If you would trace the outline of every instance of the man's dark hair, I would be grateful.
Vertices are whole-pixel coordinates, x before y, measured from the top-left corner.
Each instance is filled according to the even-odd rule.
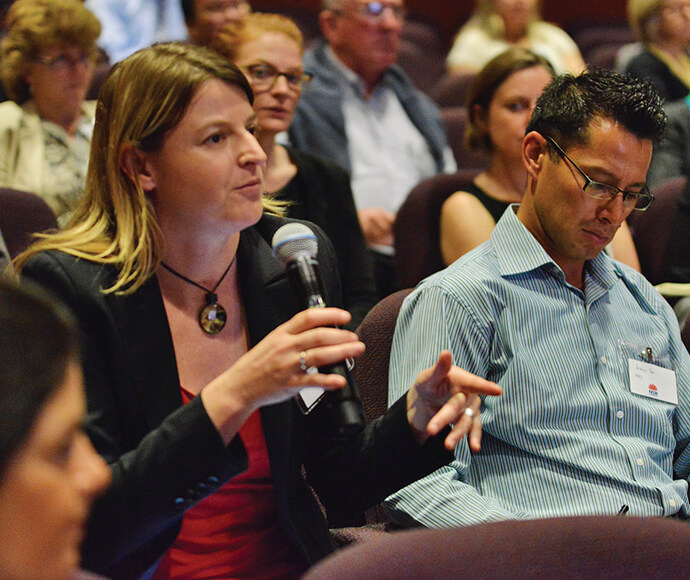
[[[73,318],[56,300],[37,287],[28,283],[19,284],[5,277],[0,279],[0,477],[2,477],[9,461],[29,435],[35,421],[45,402],[63,384],[69,361],[79,361],[80,338]]]
[[[568,74],[557,77],[547,86],[537,102],[526,132],[536,131],[546,137],[551,137],[564,149],[576,145],[587,144],[589,127],[594,119],[607,119],[618,123],[631,133],[641,139],[649,139],[656,143],[661,137],[667,121],[659,94],[648,81],[606,70],[594,68],[576,76]]]
[[[195,19],[195,4],[196,0],[181,0],[181,5],[185,21],[188,24],[192,24]]]

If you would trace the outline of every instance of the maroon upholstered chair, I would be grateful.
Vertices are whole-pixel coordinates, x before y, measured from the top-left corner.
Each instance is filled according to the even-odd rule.
[[[464,106],[466,105],[466,98],[469,87],[477,75],[474,73],[447,73],[440,77],[429,93],[432,99],[442,108]]]
[[[11,258],[13,258],[29,246],[33,240],[33,234],[57,228],[58,224],[55,214],[43,199],[32,193],[24,192],[8,188],[0,188],[0,228],[6,243]]]
[[[400,48],[397,63],[408,76],[415,86],[424,93],[428,94],[430,89],[445,72],[445,52],[440,31],[433,24],[414,20],[407,20],[404,25],[401,36]]]
[[[686,186],[687,178],[679,177],[671,180],[654,189],[655,201],[645,212],[633,212],[628,219],[641,266],[641,271],[652,284],[664,283],[664,273],[666,269],[666,257],[669,240],[674,224],[674,219],[680,196]]]
[[[412,288],[425,277],[444,268],[440,247],[440,215],[442,204],[452,193],[466,188],[479,170],[466,170],[451,174],[440,174],[420,182],[410,193],[398,211],[394,225],[397,276],[401,288]]]
[[[345,549],[320,562],[304,576],[303,580],[410,580],[446,578],[509,580],[553,578],[557,579],[620,580],[634,578],[649,580],[667,580],[673,578],[687,578],[690,558],[690,525],[676,520],[658,518],[614,517],[600,517],[561,518],[521,521],[507,521],[453,529],[404,531],[382,535],[369,542]]]
[[[388,405],[388,385],[389,363],[392,340],[398,314],[403,301],[413,289],[407,288],[398,291],[388,296],[375,305],[366,316],[356,331],[361,341],[365,343],[366,349],[363,355],[356,361],[355,370],[355,375],[363,406],[365,418],[368,424],[384,413]]]
[[[366,346],[366,351],[355,363],[355,377],[362,403],[366,422],[370,423],[385,412],[388,406],[388,370],[392,340],[398,313],[404,299],[413,289],[402,289],[388,296],[375,305],[366,316],[356,331],[362,341]],[[331,531],[336,542],[341,545],[361,542],[385,531],[387,519],[379,505],[362,514],[328,513],[329,521],[334,527]]]
[[[474,170],[478,171],[487,167],[489,161],[487,156],[477,153],[469,149],[465,145],[465,133],[468,122],[467,111],[465,107],[449,107],[441,109],[441,114],[450,146],[456,161],[459,170]]]

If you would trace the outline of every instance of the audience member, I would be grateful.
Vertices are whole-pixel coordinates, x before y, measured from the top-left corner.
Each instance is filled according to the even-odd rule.
[[[198,45],[209,46],[217,33],[224,25],[242,18],[252,11],[250,4],[247,0],[181,0],[182,7],[190,41]]]
[[[252,134],[255,127],[251,87],[237,67],[207,48],[173,42],[144,49],[115,66],[100,92],[86,195],[69,229],[46,236],[17,259],[17,268],[55,291],[76,313],[81,324],[89,411],[86,430],[113,471],[113,486],[94,507],[84,551],[87,566],[115,578],[136,578],[157,568],[152,578],[209,577],[295,577],[333,549],[326,520],[308,484],[313,486],[326,508],[360,509],[448,461],[451,447],[469,430],[474,448],[479,444],[479,429],[462,414],[467,407],[478,411],[478,393],[500,394],[497,386],[451,366],[450,353],[441,353],[435,366],[416,377],[413,388],[388,413],[356,435],[343,436],[336,431],[328,404],[319,404],[305,416],[294,398],[303,387],[342,388],[344,376],[309,370],[359,355],[365,347],[352,332],[334,327],[348,323],[349,313],[334,307],[299,312],[282,267],[271,255],[271,237],[287,220],[270,211],[276,204],[262,194],[265,154]],[[340,304],[333,250],[326,236],[315,226],[327,303]],[[455,425],[447,437],[439,432],[448,421]]]
[[[187,32],[179,0],[85,0],[86,6],[93,11],[103,25],[103,29],[99,44],[107,53],[112,63],[118,62],[138,50],[157,42],[187,39]]]
[[[475,10],[471,18],[459,31],[447,58],[447,64],[450,72],[467,73],[478,72],[492,59],[511,46],[520,46],[531,50],[547,59],[558,73],[581,71],[585,66],[577,45],[563,30],[542,20],[539,11],[539,0],[475,0]]]
[[[477,176],[467,191],[458,192],[449,197],[442,207],[440,227],[440,245],[444,261],[447,265],[490,238],[496,223],[509,205],[521,201],[527,177],[522,157],[522,143],[528,123],[537,99],[554,75],[554,71],[546,59],[526,49],[513,47],[491,60],[475,78],[468,92],[467,108],[469,112],[469,121],[466,138],[468,148],[489,155],[490,166]],[[640,265],[630,232],[625,222],[618,231],[608,251],[615,257],[638,270]]]
[[[403,0],[385,0],[378,2],[359,0],[323,0],[319,21],[325,39],[305,53],[304,68],[315,76],[299,103],[289,133],[290,141],[296,148],[329,158],[350,173],[352,190],[365,239],[372,250],[377,286],[381,297],[396,289],[396,275],[393,255],[393,223],[398,209],[414,186],[422,180],[438,173],[456,171],[456,164],[447,142],[443,123],[437,107],[416,88],[397,65],[404,14]]]
[[[631,26],[644,46],[643,51],[628,62],[624,72],[648,79],[652,83],[665,101],[672,101],[682,99],[690,93],[690,58],[688,51],[690,44],[690,0],[628,0],[628,18]]]
[[[73,580],[80,561],[79,548],[91,503],[104,489],[110,480],[110,470],[95,452],[81,426],[86,407],[79,356],[79,334],[71,317],[39,289],[20,286],[0,276],[0,511],[0,576],[5,580],[25,580],[32,579]]]
[[[610,259],[603,250],[632,209],[645,209],[654,200],[644,184],[654,141],[661,135],[666,121],[660,97],[646,81],[608,71],[592,71],[576,76],[558,76],[539,97],[523,143],[523,157],[528,176],[523,202],[505,212],[486,243],[421,284],[403,303],[392,349],[390,393],[394,398],[417,369],[425,366],[435,349],[450,349],[456,364],[501,384],[505,393],[499,400],[485,399],[482,406],[483,451],[473,456],[461,441],[454,462],[388,498],[389,514],[399,523],[437,527],[474,524],[493,520],[604,514],[689,517],[688,480],[690,465],[690,355],[682,343],[676,318],[668,304],[639,272]]]
[[[276,143],[276,135],[288,129],[303,88],[308,84],[310,77],[302,67],[303,37],[297,25],[287,17],[275,14],[251,14],[220,30],[211,46],[218,52],[236,64],[247,76],[255,96],[254,105],[258,126],[255,135],[267,156],[264,182],[265,190],[278,199],[287,202],[287,216],[311,221],[322,227],[333,244],[337,257],[343,292],[344,307],[352,314],[350,327],[355,330],[376,300],[377,295],[371,264],[357,216],[347,173],[339,167],[310,154]]]
[[[0,46],[0,76],[11,100],[0,105],[0,185],[35,193],[43,197],[63,224],[83,193],[93,125],[95,103],[84,101],[91,82],[98,53],[96,42],[101,29],[97,18],[78,0],[17,0],[10,8],[7,18],[8,31]]]
[[[654,150],[649,170],[647,176],[647,182],[652,189],[674,178],[681,177],[690,177],[690,95],[683,100],[670,103],[665,106],[665,110],[668,117],[668,124],[663,137]]]

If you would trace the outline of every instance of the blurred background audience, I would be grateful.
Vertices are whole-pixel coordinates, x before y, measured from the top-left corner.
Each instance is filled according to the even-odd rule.
[[[311,78],[302,65],[303,37],[297,25],[283,15],[255,13],[222,28],[212,43],[212,48],[239,66],[248,79],[256,96],[253,105],[257,118],[258,127],[255,134],[267,156],[264,184],[266,190],[280,200],[287,202],[285,210],[288,216],[313,222],[322,227],[334,246],[338,262],[345,308],[351,312],[352,318],[349,327],[355,329],[375,302],[377,297],[372,268],[357,216],[347,173],[336,165],[311,154],[278,144],[275,139],[278,134],[288,130],[301,94]]]
[[[98,53],[96,43],[101,29],[98,19],[78,0],[16,0],[7,14],[7,34],[0,45],[0,77],[11,100],[0,104],[0,185],[35,193],[43,197],[57,215],[62,224],[83,194],[96,104],[85,100],[90,86]]]
[[[628,16],[631,27],[642,44],[642,50],[628,62],[624,72],[648,79],[659,92],[664,100],[671,101],[682,99],[690,93],[690,57],[687,52],[690,45],[690,0],[628,0]]]
[[[214,37],[223,26],[231,22],[241,19],[252,11],[249,1],[243,0],[179,0],[181,3],[190,42],[204,46],[210,45]]]
[[[584,63],[577,45],[563,30],[542,20],[539,10],[539,0],[476,0],[475,12],[467,23],[461,28],[456,37],[447,59],[448,68],[454,72],[477,72],[490,60],[512,45],[530,49],[546,58],[558,73],[569,72],[578,72],[584,68]]]

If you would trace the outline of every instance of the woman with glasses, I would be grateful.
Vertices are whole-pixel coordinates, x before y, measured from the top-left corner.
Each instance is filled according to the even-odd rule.
[[[471,18],[459,31],[447,58],[447,65],[450,72],[465,73],[476,73],[490,60],[511,46],[517,46],[529,49],[545,57],[559,74],[566,72],[580,72],[585,66],[577,45],[563,30],[542,20],[539,8],[541,0],[476,0],[474,13]]]
[[[7,34],[0,46],[0,77],[11,100],[0,105],[0,185],[35,193],[44,198],[57,215],[60,223],[64,224],[83,193],[94,119],[95,103],[85,101],[91,82],[98,53],[96,44],[101,28],[99,21],[79,0],[16,0],[6,16]]]
[[[303,41],[301,32],[293,21],[283,15],[254,13],[224,27],[216,37],[211,47],[236,64],[247,76],[255,96],[254,107],[257,118],[257,138],[267,155],[265,182],[266,190],[285,203],[288,216],[311,221],[322,227],[332,242],[338,259],[345,308],[352,313],[351,328],[355,329],[376,301],[377,296],[373,274],[354,203],[347,173],[331,162],[278,143],[275,137],[289,128],[302,91],[307,88],[310,78],[302,66]]]
[[[467,106],[469,121],[466,135],[467,147],[485,154],[489,157],[489,167],[477,175],[467,190],[454,193],[443,203],[440,221],[440,244],[444,263],[449,264],[490,238],[495,225],[510,203],[519,203],[523,196],[527,176],[522,157],[522,144],[526,129],[537,99],[554,75],[554,70],[546,59],[526,49],[511,48],[490,61],[477,75],[468,91]],[[616,258],[639,270],[639,263],[629,230],[624,223],[614,238],[612,250]]]

